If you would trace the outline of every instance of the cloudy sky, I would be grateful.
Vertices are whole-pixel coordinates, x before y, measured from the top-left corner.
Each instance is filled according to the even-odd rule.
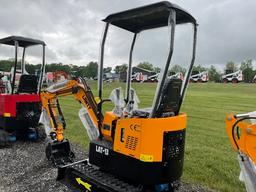
[[[100,41],[104,24],[101,20],[107,16],[108,14],[155,2],[155,0],[131,0],[127,1],[121,0],[20,0],[0,0],[1,9],[0,14],[0,37],[4,37],[10,35],[18,35],[41,39],[47,43],[47,62],[60,62],[68,64],[71,63],[80,65],[84,65],[91,61],[98,61]],[[177,4],[190,12],[197,19],[199,26],[196,64],[200,64],[206,66],[213,64],[219,68],[229,60],[233,60],[237,63],[249,58],[256,60],[256,0],[173,0],[172,2]],[[160,45],[167,42],[168,36],[164,34],[169,30],[162,29],[153,31],[152,33],[146,32],[140,35],[136,49],[138,52],[135,56],[135,62],[139,62],[144,60],[148,60],[156,65],[165,61],[166,45]],[[127,62],[129,45],[130,47],[131,34],[113,28],[107,43],[106,54],[106,64],[109,66],[120,64]],[[184,31],[189,32],[181,29],[181,33],[176,33],[178,39],[176,43],[181,42],[176,51],[177,55],[177,62],[185,62],[182,58],[184,52],[187,52],[188,45],[184,42],[188,37],[183,36]],[[12,57],[11,49],[4,46],[0,46],[0,59]],[[27,59],[31,62],[37,62],[40,55],[39,49],[29,52],[32,56]],[[145,56],[150,55],[149,59]]]

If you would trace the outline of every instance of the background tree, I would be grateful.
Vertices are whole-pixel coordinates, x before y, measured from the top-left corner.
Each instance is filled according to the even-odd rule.
[[[211,65],[209,70],[208,71],[209,76],[209,80],[215,82],[219,82],[221,77],[220,73],[218,72],[216,68],[212,65]]]
[[[14,62],[14,60],[10,59],[8,60],[1,60],[0,63],[0,71],[10,71],[12,66],[13,66]]]
[[[204,67],[200,65],[195,66],[193,67],[193,71],[204,72],[202,71],[207,71],[207,68]]]
[[[128,65],[124,63],[125,64],[119,65],[117,65],[114,70],[116,74],[117,73],[118,74],[123,73],[127,71]]]
[[[251,82],[252,82],[253,78],[255,74],[254,70],[253,72],[252,59],[246,59],[248,60],[244,60],[241,64],[240,69],[241,70],[243,71],[244,81],[248,83]]]
[[[98,72],[98,66],[97,62],[92,62],[92,61],[86,66],[85,71],[85,76],[88,78],[93,78],[97,76]]]
[[[231,71],[229,72],[233,71],[234,72],[238,70],[238,68],[236,64],[232,61],[228,61],[225,67],[225,71]]]
[[[103,68],[103,72],[106,73],[110,73],[112,69],[112,67],[105,67],[107,68]]]
[[[153,64],[152,64],[148,62],[142,62],[138,64],[137,67],[145,69],[150,71],[154,71],[154,67]]]
[[[247,59],[245,60],[241,63],[240,70],[245,70],[243,69],[251,68],[252,69],[253,68],[252,63],[252,59]]]
[[[186,73],[186,69],[182,67],[179,65],[175,65],[171,67],[170,71],[174,73],[182,72],[184,75]]]
[[[154,67],[154,72],[159,73],[160,73],[161,69],[160,67]]]
[[[72,65],[70,65],[71,69],[71,75],[75,77],[83,76],[82,73],[82,69],[78,66],[70,64]]]
[[[67,72],[65,73],[69,74],[71,73],[71,69],[70,65],[59,63],[50,63],[52,64],[47,64],[45,67],[45,71],[47,72],[62,71]]]
[[[26,64],[25,69],[26,67],[26,71],[30,74],[35,74],[37,69],[38,70],[40,71],[41,69],[41,64],[35,64],[37,65],[30,64]]]

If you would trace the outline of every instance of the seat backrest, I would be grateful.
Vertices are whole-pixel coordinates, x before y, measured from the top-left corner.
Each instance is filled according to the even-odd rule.
[[[119,116],[121,116],[123,112],[123,109],[125,105],[122,89],[120,86],[119,88],[117,88],[113,89],[109,97],[109,98],[113,103],[115,107],[114,108],[112,111],[113,111],[113,113]]]
[[[182,80],[177,78],[169,78],[167,79],[166,80],[163,89],[158,107],[156,111],[156,117],[162,117],[178,115],[180,107],[180,95],[182,84]]]
[[[38,77],[35,75],[30,75],[24,74],[22,75],[21,75],[18,88],[17,93],[37,93],[38,89]]]

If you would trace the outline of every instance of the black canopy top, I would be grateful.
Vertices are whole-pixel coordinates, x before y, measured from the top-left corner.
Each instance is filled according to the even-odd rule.
[[[188,23],[192,23],[196,24],[196,22],[195,18],[186,11],[180,7],[167,1],[163,1],[163,2],[156,3],[121,12],[109,15],[103,21],[124,29],[134,33],[137,33],[143,30],[166,26],[168,25],[168,19],[170,14],[170,10],[172,9],[176,11],[176,23],[179,24]]]
[[[26,47],[34,45],[46,45],[44,41],[29,38],[18,36],[11,36],[4,38],[0,39],[0,44],[4,44],[13,46],[15,45],[15,41],[17,41],[19,46],[22,47]]]

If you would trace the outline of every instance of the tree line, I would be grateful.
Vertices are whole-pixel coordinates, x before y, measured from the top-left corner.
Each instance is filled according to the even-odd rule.
[[[45,69],[46,74],[48,72],[63,71],[72,76],[77,77],[81,76],[82,77],[93,78],[97,77],[98,71],[98,63],[94,61],[90,61],[87,65],[80,66],[72,64],[52,63],[46,64]],[[111,67],[107,67],[103,69],[103,72],[106,73],[114,72],[119,74],[127,71],[128,65],[124,63],[125,64],[118,65],[113,68]],[[14,60],[12,59],[8,59],[10,60],[0,60],[0,71],[5,71],[9,72],[14,65]],[[35,74],[37,70],[41,69],[41,64],[34,64],[26,63],[26,71],[30,74]],[[155,67],[151,64],[147,62],[142,62],[137,65],[137,66],[148,70],[153,71],[159,72],[161,68]],[[18,63],[17,68],[20,69],[21,62],[19,60]]]
[[[221,74],[225,73],[225,71],[232,71],[234,72],[240,69],[243,71],[244,79],[245,82],[251,82],[256,72],[253,68],[252,59],[245,59],[240,65],[236,64],[232,61],[228,61],[226,64],[223,72],[219,71],[215,66],[211,65],[210,67],[206,67],[199,65],[194,66],[193,70],[201,72],[204,71],[209,71],[209,81],[219,81],[221,77]],[[76,77],[80,76],[89,78],[93,78],[97,77],[98,69],[98,63],[94,61],[90,61],[87,65],[83,66],[78,66],[73,64],[69,64],[55,63],[46,64],[45,70],[46,72],[63,71]],[[104,73],[114,72],[118,74],[123,73],[127,71],[128,65],[124,63],[125,64],[118,65],[113,68],[111,67],[107,67],[103,69]],[[12,67],[14,63],[13,58],[8,60],[0,60],[0,71],[11,71],[11,67]],[[150,71],[153,71],[157,73],[160,72],[160,68],[155,66],[148,62],[141,62],[136,66]],[[31,74],[35,74],[36,70],[40,69],[41,64],[32,64],[26,63],[26,71]],[[185,73],[186,69],[179,65],[175,65],[168,71],[174,73],[181,72]],[[20,66],[20,62],[18,62],[18,67]]]
[[[89,78],[93,78],[97,76],[98,70],[98,66],[97,62],[92,61],[87,64],[88,65],[83,66],[79,66],[71,64],[53,63],[46,64],[45,68],[45,72],[49,72],[62,71],[66,72],[66,73],[76,77],[80,76]],[[0,71],[10,71],[14,64],[14,61],[11,59],[7,60],[0,60]],[[26,63],[26,71],[30,74],[35,74],[37,70],[38,70],[41,68],[41,64],[34,64]],[[18,64],[17,68],[20,69],[20,62],[18,62]]]

